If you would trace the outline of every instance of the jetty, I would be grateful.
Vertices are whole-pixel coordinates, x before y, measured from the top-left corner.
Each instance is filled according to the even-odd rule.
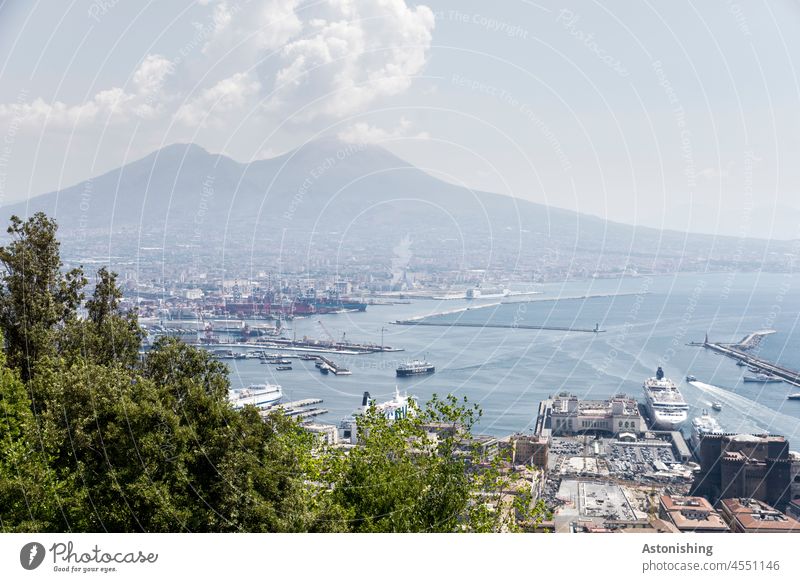
[[[316,405],[321,404],[324,400],[315,398],[299,400],[276,404],[260,410],[261,417],[264,417],[273,412],[281,412],[287,417],[303,419],[315,417],[327,413],[327,409],[317,407]]]
[[[704,342],[694,344],[744,363],[749,367],[759,372],[779,377],[785,382],[796,387],[800,387],[800,372],[756,356],[749,351],[758,346],[762,338],[775,332],[775,330],[761,330],[747,335],[740,341],[736,343],[723,343],[711,342],[706,334]]]
[[[391,323],[395,325],[429,326],[438,327],[458,327],[481,328],[519,329],[532,330],[559,331],[589,333],[604,333],[606,330],[601,329],[597,323],[594,328],[588,328],[561,326],[535,325],[523,324],[499,324],[487,323],[443,322],[423,321],[416,319],[410,320],[398,320]]]
[[[330,372],[336,375],[351,375],[352,373],[349,369],[337,364],[332,360],[323,356],[317,356],[317,361],[322,363],[323,366],[327,366]]]

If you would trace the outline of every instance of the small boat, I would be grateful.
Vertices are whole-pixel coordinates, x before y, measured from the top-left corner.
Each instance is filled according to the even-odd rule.
[[[747,365],[744,361],[740,360],[739,359],[736,363],[737,366],[743,367]]]
[[[300,357],[301,360],[310,361],[315,361],[319,358],[318,357],[310,354],[301,354]]]
[[[285,371],[292,370],[292,366],[278,366],[277,365],[276,370],[281,371]]]
[[[330,372],[331,368],[326,364],[323,363],[322,365],[318,366],[319,370],[321,373],[326,375]]]
[[[722,409],[722,405],[720,402],[716,401],[712,403],[712,409],[716,411],[721,411]]]
[[[697,380],[697,378],[693,375],[687,375],[686,377],[686,381],[689,382],[693,382]]]
[[[800,392],[798,393],[794,393],[787,395],[787,399],[790,400],[800,400]]]
[[[744,375],[743,380],[744,382],[759,383],[775,383],[784,382],[780,377],[768,374],[760,373],[753,376]]]

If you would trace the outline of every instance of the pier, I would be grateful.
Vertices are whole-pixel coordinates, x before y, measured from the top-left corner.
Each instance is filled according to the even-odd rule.
[[[704,342],[695,344],[711,350],[736,360],[741,361],[751,368],[755,369],[762,373],[769,374],[780,378],[785,382],[796,387],[800,387],[800,372],[791,369],[750,354],[746,351],[757,346],[763,337],[776,332],[772,330],[762,330],[748,335],[739,342],[734,344],[729,344],[710,342],[707,336]]]
[[[503,324],[473,323],[455,322],[451,323],[439,322],[428,322],[417,320],[399,320],[391,323],[398,325],[430,326],[437,327],[460,327],[483,328],[517,329],[536,330],[577,332],[586,333],[603,333],[606,331],[599,328],[599,323],[593,328],[587,328],[556,326],[517,324]]]
[[[316,405],[321,404],[324,400],[315,398],[311,398],[295,401],[276,404],[260,411],[261,415],[265,417],[273,412],[281,412],[288,417],[303,419],[315,417],[327,413],[327,409],[317,407]]]
[[[330,372],[336,375],[350,375],[352,374],[349,369],[348,369],[336,364],[335,362],[330,359],[323,356],[317,356],[317,360],[322,363],[329,368]]]

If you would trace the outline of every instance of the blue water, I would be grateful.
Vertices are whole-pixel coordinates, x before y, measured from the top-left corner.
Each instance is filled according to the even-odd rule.
[[[464,395],[481,406],[484,415],[477,430],[499,436],[533,427],[539,400],[565,389],[582,397],[601,398],[622,392],[640,397],[642,381],[660,365],[678,383],[691,409],[690,418],[720,400],[724,410],[715,414],[726,431],[766,431],[795,438],[800,417],[800,401],[786,401],[786,394],[800,390],[786,384],[745,384],[741,380],[743,370],[731,360],[686,343],[701,340],[707,332],[712,341],[734,341],[757,329],[772,328],[778,332],[762,341],[760,356],[800,370],[800,278],[781,274],[714,274],[590,281],[543,285],[533,301],[476,308],[498,300],[414,301],[411,305],[371,306],[367,312],[324,316],[322,320],[331,333],[355,341],[380,342],[383,326],[385,344],[405,348],[406,352],[332,357],[352,370],[352,377],[321,376],[312,363],[294,360],[294,371],[281,372],[252,360],[232,364],[233,385],[266,380],[282,384],[288,399],[319,397],[330,412],[318,420],[335,423],[356,408],[365,389],[378,399],[389,399],[396,386],[425,401],[432,393]],[[391,321],[469,307],[468,311],[433,317],[427,321],[567,326],[591,328],[598,322],[604,334],[518,329],[407,326],[389,325]],[[393,371],[398,363],[409,357],[425,357],[438,367],[435,374],[421,378],[397,379]],[[293,333],[297,336],[325,337],[317,318],[295,320]],[[688,373],[709,386],[687,384],[683,379]],[[603,296],[575,299],[586,294]]]

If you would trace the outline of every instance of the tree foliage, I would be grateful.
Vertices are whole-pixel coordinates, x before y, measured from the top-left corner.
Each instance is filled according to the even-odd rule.
[[[7,231],[12,240],[10,244],[0,248],[0,264],[3,270],[0,280],[0,324],[3,329],[9,365],[19,370],[23,380],[29,380],[34,374],[36,364],[40,358],[53,353],[56,328],[72,320],[83,297],[82,288],[86,282],[81,269],[73,269],[65,273],[61,272],[62,264],[59,251],[60,245],[56,237],[57,226],[55,222],[40,211],[25,222],[13,215]]]

